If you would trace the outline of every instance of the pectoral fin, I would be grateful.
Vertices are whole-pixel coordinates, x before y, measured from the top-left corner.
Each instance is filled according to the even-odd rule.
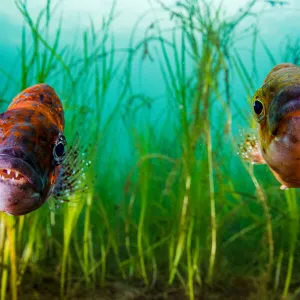
[[[239,150],[238,151],[238,155],[244,160],[248,161],[253,164],[264,164],[266,163],[261,154],[258,140],[256,135],[249,133],[248,133],[243,136],[244,141],[238,145]]]
[[[88,148],[83,147],[80,141],[79,136],[76,136],[75,140],[67,150],[68,150],[67,154],[64,160],[60,166],[59,172],[54,189],[52,195],[54,199],[62,201],[67,201],[69,195],[73,195],[76,193],[84,193],[87,189],[85,182],[87,168],[90,166],[91,162],[85,158]]]

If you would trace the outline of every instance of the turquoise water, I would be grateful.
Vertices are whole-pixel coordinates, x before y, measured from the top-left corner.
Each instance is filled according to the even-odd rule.
[[[240,25],[236,31],[235,47],[242,56],[245,66],[253,78],[256,88],[260,84],[272,65],[259,41],[254,56],[257,66],[253,65],[253,51],[252,46],[253,40],[252,31],[244,32],[245,29],[257,24],[259,32],[259,39],[262,38],[269,48],[277,63],[284,61],[283,54],[287,36],[296,39],[298,34],[295,29],[300,23],[298,16],[299,4],[295,1],[290,1],[288,5],[271,5],[264,1],[257,1],[254,11],[258,15],[247,17]],[[134,27],[134,40],[136,44],[145,36],[145,31],[153,19],[162,17],[164,27],[169,28],[168,14],[156,10],[159,6],[154,2],[142,0],[138,2],[132,1],[118,1],[116,11],[117,17],[112,26],[116,48],[123,49],[129,47],[129,41]],[[62,38],[60,43],[61,47],[72,44],[77,40],[77,46],[82,48],[79,36],[89,25],[91,18],[97,27],[101,25],[101,21],[109,12],[111,6],[109,1],[101,3],[90,0],[87,6],[75,1],[71,2],[65,1],[57,7],[52,23],[49,40],[54,38],[55,28],[59,21],[59,17],[63,15],[63,29],[61,34]],[[141,49],[134,63],[132,77],[132,86],[135,93],[145,94],[150,98],[156,99],[151,106],[150,119],[155,123],[167,114],[168,104],[165,94],[165,88],[157,57],[157,52],[153,47],[150,51],[151,56],[154,56],[154,61],[147,59],[141,64],[143,54]],[[20,57],[22,22],[22,16],[14,4],[4,0],[0,5],[1,9],[0,25],[2,29],[0,45],[0,52],[2,59],[0,63],[0,67],[3,71],[13,74],[15,79],[19,81],[20,73]],[[232,112],[235,117],[233,131],[235,135],[244,125],[245,118],[240,118],[239,113],[235,111],[236,106],[245,110],[249,109],[244,99],[247,97],[241,83],[233,73],[231,90],[232,102]],[[232,17],[248,2],[231,0],[223,3],[226,16]],[[6,87],[1,96],[9,102],[18,90],[18,85],[10,83],[7,88],[4,83],[5,76],[0,73],[0,88]],[[37,17],[39,11],[46,2],[32,0],[27,2],[27,8],[33,18]],[[116,97],[117,79],[109,91],[107,97],[113,102]],[[219,1],[213,1],[214,6],[218,5]],[[144,119],[143,114],[149,112],[142,112],[140,118]],[[165,36],[171,36],[167,32]],[[27,35],[29,41],[31,35]]]
[[[298,16],[300,4],[296,0],[288,1],[288,5],[278,5],[272,6],[265,1],[257,1],[256,11],[257,17],[248,17],[241,25],[237,31],[237,47],[243,55],[243,60],[247,67],[251,70],[252,33],[244,34],[240,37],[239,32],[241,32],[251,24],[257,23],[261,36],[269,47],[273,55],[279,61],[283,60],[281,53],[286,36],[297,37],[296,29],[300,22]],[[112,26],[115,39],[115,44],[117,48],[129,47],[129,38],[136,23],[145,13],[147,14],[135,29],[135,42],[144,36],[146,28],[156,16],[160,16],[166,20],[164,23],[166,27],[171,25],[167,19],[168,15],[157,11],[158,5],[153,1],[124,1],[120,0],[117,4],[117,12],[118,16]],[[89,26],[90,17],[95,22],[95,26],[100,26],[102,19],[108,14],[110,7],[110,1],[101,2],[89,0],[86,5],[79,1],[64,1],[58,7],[53,22],[52,30],[53,34],[61,13],[63,17],[62,46],[72,43],[75,36]],[[3,70],[8,71],[12,69],[17,78],[18,66],[14,64],[19,55],[18,49],[21,45],[22,16],[12,1],[2,1],[0,24],[2,29],[1,36],[1,45],[0,49],[2,58],[0,66]],[[151,97],[162,96],[164,91],[164,85],[161,78],[158,64],[148,60],[140,70],[137,63],[133,77],[133,82],[136,89],[147,94]],[[256,82],[258,85],[272,66],[259,44],[255,57],[257,64],[257,72],[253,75],[257,76]],[[224,8],[227,16],[234,16],[247,0],[241,1],[230,0],[224,2]],[[29,0],[26,6],[34,19],[46,1]],[[238,84],[233,90],[234,96],[237,102],[241,102],[240,98],[243,91]],[[216,7],[218,1],[212,1]],[[164,3],[175,3],[170,0]]]

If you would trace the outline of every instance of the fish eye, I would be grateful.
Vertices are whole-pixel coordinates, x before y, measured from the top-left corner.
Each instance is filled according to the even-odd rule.
[[[65,152],[65,148],[63,143],[61,142],[57,144],[55,148],[55,153],[57,157],[61,157],[63,156]]]
[[[60,135],[54,146],[53,150],[53,154],[56,165],[57,165],[61,164],[64,158],[66,153],[65,154],[65,149],[66,141],[64,136],[62,135]]]
[[[253,105],[254,112],[259,116],[263,113],[264,109],[264,105],[263,104],[260,100],[256,100]]]

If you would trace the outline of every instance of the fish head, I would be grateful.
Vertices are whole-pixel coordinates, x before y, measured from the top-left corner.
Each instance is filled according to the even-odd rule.
[[[22,102],[14,101],[8,110],[0,115],[0,210],[12,215],[24,215],[38,208],[46,201],[54,187],[55,180],[59,171],[60,165],[65,156],[65,146],[66,142],[63,133],[63,124],[58,120],[62,120],[48,105],[34,101],[37,91],[29,88],[25,93],[26,96]],[[53,89],[47,86],[39,89],[38,90],[38,96],[43,95],[43,98],[55,98],[56,96]],[[25,103],[27,100],[32,102]]]
[[[267,76],[262,87],[256,92],[252,100],[253,113],[259,125],[258,130],[259,141],[262,155],[264,159],[273,172],[275,176],[281,183],[287,187],[300,187],[300,68],[296,65],[285,63],[287,64],[280,64],[274,67]]]

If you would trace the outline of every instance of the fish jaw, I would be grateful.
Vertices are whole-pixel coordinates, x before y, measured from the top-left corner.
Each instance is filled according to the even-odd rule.
[[[2,211],[12,215],[24,215],[40,207],[44,203],[42,195],[43,185],[41,178],[36,172],[28,163],[21,159],[7,154],[0,154],[0,211]]]
[[[282,120],[280,126],[278,126],[276,130],[276,135],[272,139],[269,146],[263,154],[265,160],[271,169],[278,181],[282,183],[285,187],[300,187],[300,111],[298,111],[290,114]]]
[[[25,185],[19,187],[17,183],[8,182],[5,180],[0,179],[0,211],[4,212],[11,215],[17,216],[24,215],[33,211],[40,207],[44,203],[41,200],[41,195],[36,192],[32,188]]]

